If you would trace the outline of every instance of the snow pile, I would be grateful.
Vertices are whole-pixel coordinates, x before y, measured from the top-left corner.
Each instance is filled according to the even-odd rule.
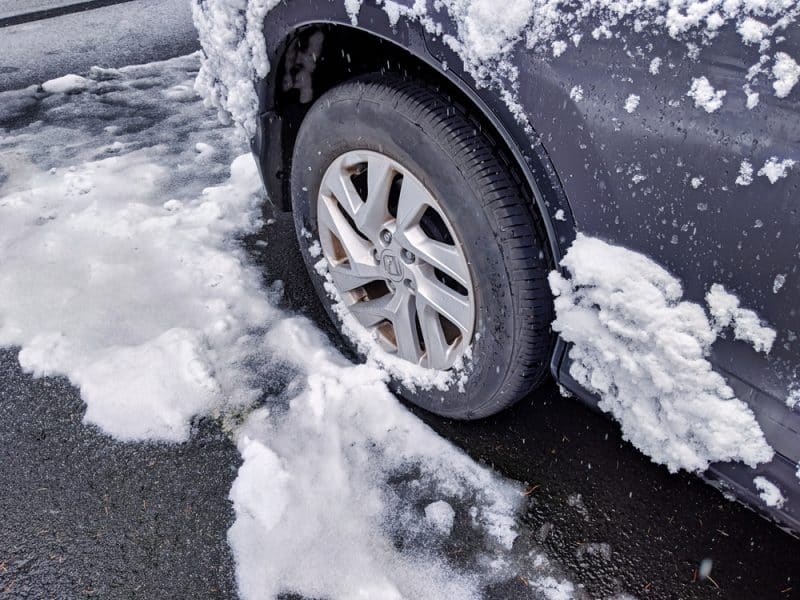
[[[455,512],[451,506],[445,501],[440,500],[427,505],[424,511],[426,521],[442,534],[447,535],[452,531],[455,516]]]
[[[247,332],[266,323],[274,312],[263,296],[259,275],[245,269],[230,238],[258,227],[261,186],[254,162],[248,155],[234,161],[228,181],[202,191],[184,180],[193,171],[219,172],[196,160],[191,146],[168,152],[164,142],[175,136],[173,125],[193,123],[182,101],[150,97],[135,87],[139,78],[159,77],[166,89],[192,83],[196,58],[172,60],[161,67],[93,71],[93,79],[63,77],[56,81],[82,81],[83,94],[46,98],[40,118],[55,120],[53,128],[34,126],[0,140],[0,165],[11,176],[0,191],[0,255],[0,345],[20,347],[20,365],[36,375],[64,374],[79,389],[87,405],[85,420],[121,439],[183,440],[189,435],[191,418],[223,407],[249,404],[256,392],[248,386],[248,373],[238,365],[251,353]],[[155,116],[144,134],[117,135],[117,130],[102,131],[109,123],[102,115],[116,108],[123,116],[129,108],[144,116],[173,106],[172,123],[161,124]],[[84,107],[85,120],[74,119],[68,105]],[[67,150],[75,159],[72,165],[57,162]],[[143,128],[143,116],[126,128]],[[218,126],[206,120],[207,136]],[[195,128],[203,131],[194,109]],[[194,180],[201,183],[205,177],[198,172]],[[141,148],[143,138],[154,146]]]
[[[763,476],[758,476],[752,481],[759,492],[760,497],[765,503],[769,507],[781,508],[784,504],[786,500],[778,487]]]
[[[192,56],[162,63],[117,69],[92,69],[86,86],[72,94],[50,93],[34,88],[0,95],[0,122],[13,124],[0,134],[0,344],[20,346],[20,363],[35,375],[67,375],[87,402],[86,419],[122,440],[183,440],[199,417],[217,416],[236,439],[243,461],[229,496],[237,518],[228,532],[241,595],[252,600],[295,592],[323,598],[481,598],[485,586],[522,577],[548,597],[571,597],[575,589],[544,562],[530,565],[531,533],[519,537],[518,510],[524,499],[520,485],[503,480],[434,433],[400,404],[386,386],[386,373],[373,364],[355,365],[345,360],[307,319],[289,316],[273,304],[262,273],[238,238],[253,232],[261,233],[262,190],[253,158],[244,151],[233,128],[223,127],[192,90],[199,58]],[[15,125],[15,107],[22,105],[30,118]]]
[[[493,574],[487,565],[495,559],[493,552],[507,552],[516,538],[515,512],[522,497],[518,486],[503,482],[430,430],[398,403],[385,386],[385,373],[371,366],[351,364],[341,357],[306,319],[286,317],[267,334],[267,344],[299,372],[294,386],[301,393],[268,401],[266,406],[252,413],[238,434],[244,461],[230,495],[238,517],[228,536],[237,560],[240,588],[244,598],[271,598],[288,589],[307,597],[364,598],[478,598],[478,589],[503,572]],[[443,537],[449,535],[456,514],[485,538],[486,555],[475,555],[473,568],[461,572],[438,556]],[[397,538],[403,539],[402,548],[394,544]]]
[[[246,155],[234,162],[229,183],[207,190],[201,197],[166,211],[158,192],[167,178],[166,170],[142,151],[31,177],[31,189],[0,197],[0,252],[4,257],[0,278],[1,345],[21,345],[20,364],[35,375],[66,374],[88,404],[85,419],[121,439],[151,438],[177,441],[187,438],[190,417],[209,411],[223,401],[247,402],[248,392],[226,384],[226,379],[241,380],[235,365],[246,351],[241,340],[246,331],[267,321],[272,310],[261,297],[258,278],[244,271],[238,257],[224,242],[233,234],[251,229],[257,221],[251,207],[261,187],[252,157]],[[138,182],[133,186],[120,185],[126,181]]]
[[[755,343],[759,350],[767,350],[774,336],[735,303],[717,306],[717,323],[713,327],[701,305],[682,300],[683,291],[679,281],[647,256],[579,234],[561,263],[570,273],[569,280],[555,271],[549,276],[557,317],[552,327],[571,345],[570,375],[586,388],[600,396],[600,408],[612,414],[621,424],[624,437],[657,462],[673,470],[703,471],[714,461],[741,461],[751,466],[771,460],[773,453],[750,409],[738,399],[722,377],[713,370],[707,356],[720,328],[732,325],[740,330],[738,335]],[[724,290],[715,288],[714,298],[733,299]]]

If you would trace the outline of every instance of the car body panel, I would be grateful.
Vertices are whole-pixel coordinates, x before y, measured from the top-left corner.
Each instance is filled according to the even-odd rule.
[[[596,39],[588,35],[557,58],[519,45],[509,59],[518,70],[517,96],[528,122],[518,120],[495,86],[479,86],[441,35],[430,35],[418,21],[403,18],[393,26],[383,8],[368,0],[358,12],[358,28],[397,44],[453,83],[486,115],[522,166],[547,225],[556,263],[579,231],[648,255],[683,281],[685,298],[702,305],[710,284],[721,283],[777,331],[778,337],[769,355],[759,354],[743,342],[723,338],[714,345],[710,360],[754,413],[777,457],[755,470],[733,463],[713,465],[706,476],[789,529],[800,532],[800,482],[795,474],[800,457],[800,414],[787,406],[788,387],[798,380],[800,336],[800,198],[797,173],[773,183],[756,175],[748,187],[735,184],[741,161],[748,159],[756,172],[770,156],[800,160],[800,94],[796,88],[787,98],[776,98],[766,77],[754,90],[760,93],[759,105],[748,111],[742,86],[748,69],[758,58],[758,49],[745,47],[731,24],[694,59],[687,57],[687,45],[662,34],[638,33],[622,22],[618,39]],[[266,17],[265,34],[271,63],[280,61],[287,36],[302,26],[319,23],[353,26],[342,2],[297,0],[280,4]],[[278,133],[270,126],[274,107],[270,104],[278,73],[275,68],[260,88],[263,118],[254,150],[263,162]],[[728,90],[721,109],[709,114],[685,95],[694,77],[706,76],[715,88]],[[598,401],[571,378],[565,343],[558,342],[551,367],[559,382],[591,405]],[[775,482],[790,499],[782,509],[763,506],[753,486],[753,478],[761,474]],[[431,1],[428,8],[445,33],[456,34],[457,28],[445,11],[436,12]],[[800,36],[794,28],[779,49],[800,56]],[[629,93],[640,96],[635,112],[623,110]],[[778,273],[787,276],[784,286],[775,293],[772,286]],[[659,74],[650,73],[650,58],[663,59]],[[278,167],[261,163],[269,189],[270,173]],[[569,93],[579,84],[584,98],[576,102]],[[703,177],[698,188],[690,184],[694,177]]]

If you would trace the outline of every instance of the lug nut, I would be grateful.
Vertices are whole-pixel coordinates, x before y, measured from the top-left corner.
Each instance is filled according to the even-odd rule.
[[[380,233],[380,237],[384,244],[388,245],[390,244],[392,240],[392,236],[391,232],[385,229]]]
[[[415,259],[415,257],[413,253],[405,249],[401,249],[401,258],[407,263],[413,263]]]
[[[377,248],[373,248],[372,253],[373,258],[376,265],[380,264],[380,260],[379,253]]]

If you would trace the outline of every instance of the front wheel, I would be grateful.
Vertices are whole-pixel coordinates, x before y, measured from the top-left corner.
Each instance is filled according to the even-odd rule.
[[[512,404],[538,385],[546,373],[551,346],[552,303],[546,278],[550,264],[541,222],[524,190],[496,146],[474,118],[436,89],[408,80],[376,77],[345,82],[320,97],[308,112],[298,132],[292,163],[291,188],[294,218],[302,253],[322,302],[341,331],[342,317],[358,328],[357,337],[367,334],[384,352],[416,367],[436,371],[459,370],[459,384],[445,389],[398,385],[399,394],[431,412],[454,418],[473,419],[490,415]]]

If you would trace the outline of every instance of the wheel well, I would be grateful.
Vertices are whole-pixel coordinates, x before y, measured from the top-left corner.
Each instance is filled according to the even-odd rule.
[[[502,157],[527,195],[533,209],[537,210],[529,184],[502,135],[488,121],[480,108],[457,87],[435,69],[396,44],[362,30],[342,25],[316,24],[299,27],[284,42],[274,75],[275,79],[271,87],[273,98],[263,98],[264,105],[273,107],[270,112],[277,117],[279,130],[270,133],[279,135],[282,156],[279,167],[279,191],[284,209],[290,210],[289,177],[293,149],[298,130],[306,113],[315,100],[331,88],[352,78],[369,73],[384,73],[413,78],[429,85],[446,94],[452,102],[474,116],[495,147],[505,149]]]

